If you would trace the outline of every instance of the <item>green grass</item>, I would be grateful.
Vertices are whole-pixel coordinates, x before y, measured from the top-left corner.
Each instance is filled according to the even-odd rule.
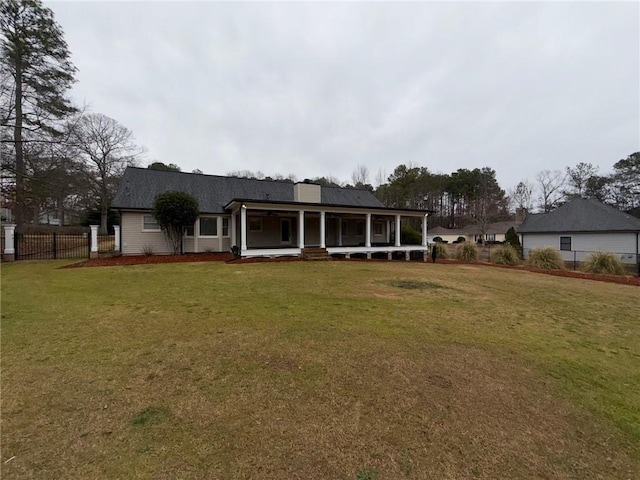
[[[477,266],[389,262],[304,262],[233,265],[211,263],[70,269],[58,269],[64,262],[2,264],[2,478],[371,478],[633,478],[640,467],[640,288]]]

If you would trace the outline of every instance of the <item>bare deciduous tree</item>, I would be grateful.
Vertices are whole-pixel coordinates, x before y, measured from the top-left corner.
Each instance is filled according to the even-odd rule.
[[[101,231],[106,234],[108,209],[120,179],[126,167],[136,165],[138,157],[144,153],[144,149],[135,145],[132,132],[112,118],[102,114],[86,114],[75,125],[70,136],[72,144],[84,165],[84,174],[95,195],[99,199],[101,215]]]
[[[540,194],[539,199],[539,205],[541,210],[546,213],[556,208],[563,199],[564,195],[563,191],[566,184],[566,178],[562,171],[557,170],[553,171],[548,170],[544,170],[537,173],[536,180]]]
[[[369,171],[367,165],[359,164],[352,173],[351,178],[354,186],[358,187],[363,186],[369,183]]]
[[[535,188],[534,184],[527,179],[523,179],[513,188],[509,190],[509,198],[512,208],[517,209],[523,208],[529,210],[533,209],[533,196]]]

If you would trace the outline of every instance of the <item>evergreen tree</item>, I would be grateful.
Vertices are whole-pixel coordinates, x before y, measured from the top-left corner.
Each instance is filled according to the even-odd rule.
[[[13,129],[12,135],[8,135],[13,146],[13,161],[6,165],[15,177],[16,222],[19,229],[24,222],[25,182],[27,171],[25,165],[24,142],[51,141],[60,132],[55,123],[75,111],[65,94],[74,82],[75,68],[70,60],[70,54],[61,28],[55,21],[52,11],[42,5],[41,0],[3,0],[0,4],[0,61],[4,79],[12,83],[11,87],[2,89],[2,113],[3,141],[7,129]],[[47,135],[46,141],[37,137],[41,132]]]

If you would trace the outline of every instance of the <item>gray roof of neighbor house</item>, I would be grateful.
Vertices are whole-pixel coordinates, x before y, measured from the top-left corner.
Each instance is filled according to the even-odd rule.
[[[548,213],[528,215],[518,229],[518,233],[550,233],[579,232],[640,232],[640,219],[634,217],[593,199],[585,199],[579,198],[570,201],[555,210]]]
[[[197,174],[129,167],[125,172],[111,206],[115,209],[150,210],[157,195],[172,190],[182,191],[188,193],[198,199],[200,211],[204,213],[223,213],[225,206],[235,199],[294,203],[294,184],[285,182]],[[321,203],[335,206],[384,208],[383,204],[376,199],[369,191],[357,189],[321,186]]]

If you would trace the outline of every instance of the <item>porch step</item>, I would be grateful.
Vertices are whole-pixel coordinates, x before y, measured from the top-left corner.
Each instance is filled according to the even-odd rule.
[[[302,249],[302,256],[303,260],[307,261],[315,261],[330,260],[330,257],[326,248],[314,247],[308,247]]]

